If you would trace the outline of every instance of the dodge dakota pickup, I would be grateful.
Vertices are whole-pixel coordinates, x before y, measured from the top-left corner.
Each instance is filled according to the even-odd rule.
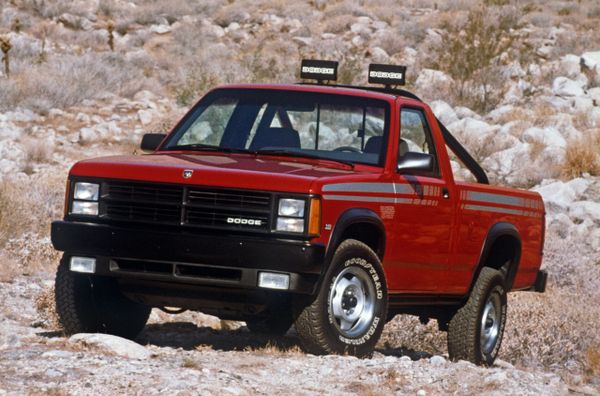
[[[486,174],[418,96],[396,87],[404,82],[405,67],[372,64],[369,73],[370,87],[335,85],[337,62],[303,60],[301,76],[319,83],[223,86],[208,92],[168,134],[146,134],[141,147],[149,154],[105,157],[77,162],[68,176],[64,219],[52,223],[52,244],[64,253],[57,272],[55,290],[57,309],[65,333],[102,332],[133,338],[144,328],[152,306],[176,313],[189,308],[226,319],[246,321],[249,331],[283,335],[294,324],[301,346],[309,353],[370,356],[386,322],[398,314],[417,315],[423,322],[434,318],[447,333],[449,357],[490,366],[499,352],[506,320],[507,293],[512,290],[545,291],[546,273],[540,269],[545,234],[545,209],[539,193],[489,185]],[[458,181],[452,172],[451,155],[473,174],[474,182]]]

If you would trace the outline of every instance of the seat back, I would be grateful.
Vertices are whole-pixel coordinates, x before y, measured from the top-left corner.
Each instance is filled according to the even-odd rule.
[[[382,146],[383,138],[382,136],[371,136],[367,141],[363,150],[364,153],[379,154],[381,151]]]
[[[259,150],[267,147],[282,148],[301,148],[299,133],[295,130],[291,128],[265,128],[267,129],[258,130],[252,141],[249,150]]]

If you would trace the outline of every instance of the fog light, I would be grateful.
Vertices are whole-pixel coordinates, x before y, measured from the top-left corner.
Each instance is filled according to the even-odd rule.
[[[95,273],[96,263],[96,258],[80,257],[75,256],[70,258],[70,270],[74,272],[87,273]]]
[[[289,274],[274,273],[266,272],[259,272],[258,286],[262,288],[276,289],[285,290],[289,289],[289,281],[290,277]]]
[[[72,214],[89,215],[98,215],[98,202],[77,201],[73,201],[72,208]]]

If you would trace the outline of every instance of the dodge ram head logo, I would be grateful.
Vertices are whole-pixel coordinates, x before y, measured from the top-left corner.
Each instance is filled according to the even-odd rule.
[[[244,225],[257,226],[261,226],[262,224],[262,220],[249,219],[243,218],[238,218],[228,217],[227,219],[227,223],[230,224]]]
[[[184,170],[182,175],[184,179],[188,179],[192,177],[193,173],[193,170]]]

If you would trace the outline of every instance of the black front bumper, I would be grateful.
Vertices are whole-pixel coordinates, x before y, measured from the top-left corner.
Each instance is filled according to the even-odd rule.
[[[288,292],[313,294],[323,267],[325,248],[321,245],[317,245],[298,240],[282,240],[273,238],[213,233],[192,233],[179,230],[167,230],[126,227],[104,224],[57,221],[52,223],[51,237],[54,248],[65,252],[69,256],[96,257],[96,274],[132,280],[138,280],[148,284],[202,286],[207,288],[252,289],[257,289],[258,273],[262,271],[278,272],[290,274],[290,286]]]

